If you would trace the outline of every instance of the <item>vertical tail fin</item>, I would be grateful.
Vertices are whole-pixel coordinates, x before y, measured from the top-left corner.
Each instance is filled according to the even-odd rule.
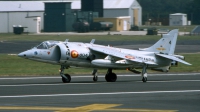
[[[141,49],[141,48],[138,50],[153,52],[165,54],[172,54],[173,56],[175,49],[176,44],[178,33],[178,29],[173,29],[175,30],[172,30],[168,33],[167,34],[163,34],[163,37],[152,46],[148,48]]]

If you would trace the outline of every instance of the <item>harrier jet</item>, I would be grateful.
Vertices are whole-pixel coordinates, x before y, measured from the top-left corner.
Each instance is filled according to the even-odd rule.
[[[98,69],[108,69],[104,79],[108,82],[115,82],[117,79],[117,75],[112,71],[118,69],[124,70],[128,70],[134,73],[141,74],[143,82],[147,82],[147,69],[164,72],[168,72],[170,68],[173,64],[177,64],[179,62],[188,65],[192,65],[184,60],[184,56],[174,54],[178,33],[178,29],[175,29],[166,34],[164,34],[162,38],[149,48],[139,48],[139,50],[126,49],[122,48],[117,48],[109,46],[94,44],[94,38],[90,43],[74,42],[70,42],[67,40],[63,42],[61,41],[45,41],[33,48],[29,50],[19,53],[18,56],[23,58],[51,64],[60,65],[60,74],[64,83],[68,83],[71,81],[71,77],[69,74],[65,74],[63,70],[73,67],[78,67],[93,68],[92,76],[93,74],[93,81],[97,81],[98,79],[97,73]],[[141,69],[141,72],[137,70],[135,69]]]

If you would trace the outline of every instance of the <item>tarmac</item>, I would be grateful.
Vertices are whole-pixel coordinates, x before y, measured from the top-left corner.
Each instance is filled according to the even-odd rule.
[[[105,75],[99,75],[99,79],[98,82],[92,82],[92,75],[82,76],[84,75],[76,76],[72,76],[72,80],[71,83],[62,83],[60,76],[38,77],[0,77],[0,112],[27,112],[25,111],[34,112],[112,112],[178,112],[176,111],[185,112],[199,112],[200,108],[200,73],[189,73],[179,74],[167,73],[165,74],[148,74],[148,83],[143,83],[141,80],[142,76],[131,74],[119,74],[117,82],[106,82],[104,76]]]

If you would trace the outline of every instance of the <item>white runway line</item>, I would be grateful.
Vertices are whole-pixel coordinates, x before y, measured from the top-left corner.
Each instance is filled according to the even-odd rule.
[[[42,95],[22,95],[6,96],[0,96],[0,98],[23,98],[38,97],[53,97],[68,96],[85,96],[100,95],[116,95],[131,94],[158,94],[165,93],[163,94],[170,93],[187,93],[200,92],[200,90],[179,90],[175,91],[149,91],[133,92],[118,92],[102,93],[88,93],[72,94],[48,94],[44,95],[46,94]]]
[[[170,80],[168,81],[148,81],[148,83],[155,82],[160,82],[158,83],[163,82],[200,82],[200,80]]]
[[[97,84],[99,83],[59,83],[57,84],[26,84],[12,85],[0,85],[0,87],[20,87],[25,86],[23,87],[30,86],[54,86],[67,85],[65,86],[70,85],[81,85],[79,84],[84,85],[88,85]]]
[[[0,80],[25,80],[29,79],[27,80],[32,79],[51,79],[62,78],[60,77],[51,77],[53,76],[47,77],[29,77],[25,76],[27,77],[10,77],[0,78]]]

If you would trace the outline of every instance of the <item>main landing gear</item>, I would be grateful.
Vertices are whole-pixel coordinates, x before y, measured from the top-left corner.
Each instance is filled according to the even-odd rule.
[[[108,69],[107,74],[105,76],[106,81],[109,82],[115,82],[117,79],[117,75],[116,74],[112,72],[112,69]],[[99,70],[95,69],[94,69],[92,73],[93,77],[93,81],[96,82],[98,80],[97,71]]]
[[[60,70],[60,74],[62,78],[63,83],[69,83],[71,80],[71,76],[68,74],[64,74],[64,72],[65,66],[61,66]]]
[[[109,82],[115,82],[117,79],[117,75],[116,74],[112,72],[112,69],[108,69],[107,74],[105,76],[106,81]]]
[[[142,78],[143,76],[142,80],[143,82],[147,82],[147,74],[146,70],[148,66],[148,65],[145,64],[143,67],[142,74]]]

